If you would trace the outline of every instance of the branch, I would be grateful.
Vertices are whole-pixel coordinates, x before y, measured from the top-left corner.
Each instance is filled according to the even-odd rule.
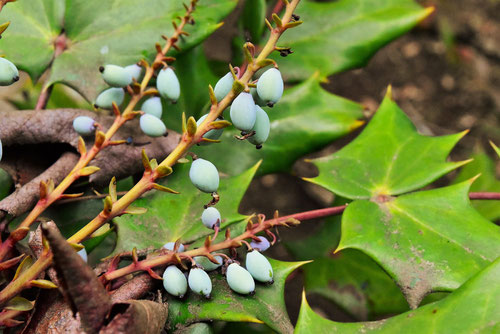
[[[196,256],[205,256],[210,258],[210,253],[233,248],[240,247],[245,240],[255,238],[257,233],[269,230],[275,227],[282,226],[294,226],[300,224],[299,220],[307,220],[331,216],[341,214],[348,205],[341,206],[333,207],[322,209],[303,212],[281,217],[275,217],[274,219],[266,221],[263,215],[259,215],[257,223],[249,223],[245,232],[234,238],[230,238],[230,232],[226,232],[226,239],[216,244],[211,244],[211,239],[209,235],[206,240],[204,246],[196,249],[178,253],[168,251],[164,254],[133,263],[125,267],[111,271],[105,274],[104,278],[108,281],[139,271],[149,271],[155,267],[175,263],[179,263],[179,259],[190,259]]]
[[[500,200],[500,193],[496,192],[470,192],[469,194],[469,198],[472,200]]]

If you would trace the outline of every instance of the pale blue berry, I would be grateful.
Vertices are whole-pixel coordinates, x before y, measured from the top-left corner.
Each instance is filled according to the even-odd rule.
[[[176,102],[180,95],[180,84],[178,79],[175,73],[170,67],[160,70],[157,79],[157,89],[159,93],[163,98],[171,100],[172,102]]]
[[[270,247],[270,243],[266,238],[262,236],[259,236],[256,238],[260,239],[260,242],[255,241],[257,240],[253,240],[250,242],[250,246],[254,249],[258,250],[262,252],[266,250]]]
[[[271,68],[263,73],[259,79],[257,83],[257,92],[260,98],[266,102],[268,106],[272,107],[276,103],[281,99],[283,93],[284,87],[283,79],[279,70],[275,68]]]
[[[246,267],[254,279],[261,282],[269,283],[273,283],[273,270],[271,265],[267,258],[258,251],[254,250],[247,254],[246,261]]]
[[[255,123],[256,119],[256,111],[255,104],[252,97],[249,93],[242,92],[235,98],[231,106],[230,110],[230,114],[231,120],[234,126],[239,129],[243,131],[251,131]]]
[[[207,227],[207,228],[214,229],[216,226],[219,227],[221,222],[221,216],[219,211],[214,207],[207,207],[203,212],[201,217],[203,225]]]
[[[96,128],[95,125],[95,120],[87,116],[77,116],[73,121],[73,127],[75,131],[79,134],[83,136],[87,136],[93,134]]]
[[[132,76],[130,72],[124,68],[116,65],[108,64],[109,65],[101,66],[99,69],[102,74],[102,77],[105,82],[112,87],[124,87],[132,83]]]
[[[172,251],[174,250],[175,242],[167,242],[166,244],[161,247],[163,248]],[[178,250],[178,252],[184,252],[185,248],[186,247],[182,244],[180,244]]]
[[[231,90],[234,82],[234,78],[231,72],[229,72],[221,78],[216,84],[214,88],[214,93],[217,100],[217,101],[221,101]]]
[[[203,137],[204,138],[215,140],[219,139],[221,136],[223,132],[223,129],[212,129],[204,134]],[[208,115],[209,114],[204,114],[197,122],[197,126],[200,126],[203,121],[205,120]],[[206,142],[202,142],[200,144],[202,145],[207,144],[211,144]]]
[[[219,267],[223,264],[223,260],[221,256],[217,255],[214,256],[214,257],[218,263],[219,264],[214,263],[204,256],[197,256],[193,258],[197,265],[201,267],[206,271],[212,271],[218,268]]]
[[[81,250],[76,253],[81,257],[84,262],[87,262],[88,260],[88,256],[87,252],[85,248],[82,248]]]
[[[204,296],[209,299],[212,289],[212,283],[209,276],[203,269],[197,268],[191,268],[188,278],[188,283],[191,290],[196,293]]]
[[[167,129],[163,122],[158,118],[152,115],[148,114],[145,114],[141,116],[140,121],[140,127],[143,132],[147,135],[151,137],[158,137],[163,136],[167,133]]]
[[[248,138],[248,141],[256,146],[257,148],[261,148],[263,143],[267,140],[270,132],[270,121],[268,116],[266,112],[260,107],[256,105],[256,119],[254,127],[253,126],[252,131],[256,131],[254,135]]]
[[[2,160],[3,150],[2,142],[0,139],[0,162]]]
[[[161,119],[162,113],[162,105],[160,97],[152,97],[144,101],[144,102],[141,107],[141,110],[146,113],[154,116],[160,119]]]
[[[236,263],[233,263],[228,266],[226,273],[226,279],[229,286],[232,290],[238,293],[243,294],[252,294],[255,290],[255,283],[253,278],[249,272],[245,269]]]
[[[209,161],[199,158],[192,162],[189,173],[190,178],[192,183],[200,190],[207,193],[212,193],[217,191],[219,184],[219,175],[216,167]]]
[[[139,78],[142,72],[142,67],[136,64],[132,64],[125,67],[124,67],[127,72],[131,75],[131,77],[137,81]]]
[[[118,107],[123,102],[124,98],[124,92],[122,88],[109,88],[100,93],[97,98],[94,104],[96,108],[108,109],[112,109],[112,105],[113,101]]]
[[[8,60],[4,58],[0,57],[0,86],[6,86],[10,85],[19,80],[19,73],[17,68],[13,63]]]
[[[182,271],[178,269],[175,265],[168,266],[163,274],[163,285],[166,291],[170,294],[177,297],[182,298],[187,291],[187,286],[188,286],[186,278]]]

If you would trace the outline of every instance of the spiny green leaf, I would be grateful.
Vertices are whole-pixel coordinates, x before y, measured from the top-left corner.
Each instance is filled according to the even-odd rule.
[[[358,333],[415,333],[422,334],[445,333],[497,333],[500,329],[500,314],[498,310],[498,300],[500,300],[500,286],[497,281],[500,276],[500,258],[477,274],[458,289],[443,300],[423,306],[416,310],[407,312],[391,318],[373,322],[351,323],[338,323],[323,318],[314,312],[303,295],[302,304],[296,328],[294,333],[314,333],[318,334],[341,333],[345,334]]]
[[[271,259],[270,262],[273,267],[275,282],[271,285],[257,283],[255,296],[244,296],[234,293],[228,286],[224,276],[218,273],[211,274],[213,288],[212,298],[208,300],[192,293],[188,294],[187,300],[169,299],[169,315],[167,328],[174,329],[179,324],[185,325],[195,322],[207,320],[214,320],[264,323],[279,333],[290,333],[294,330],[287,314],[284,298],[285,281],[289,274],[307,262],[283,262]]]
[[[463,167],[454,182],[457,183],[479,176],[472,185],[470,189],[471,192],[479,191],[500,192],[500,180],[497,180],[495,163],[488,155],[483,152],[472,155],[473,161]],[[475,209],[481,213],[486,218],[493,221],[500,218],[500,202],[493,200],[476,200],[472,202]]]
[[[205,227],[201,222],[201,215],[204,209],[203,205],[210,201],[210,195],[201,192],[192,185],[188,175],[191,164],[183,164],[174,166],[174,171],[170,176],[163,180],[164,184],[179,191],[180,195],[175,195],[158,192],[135,201],[134,205],[147,208],[148,212],[139,216],[132,216],[126,215],[116,219],[118,223],[118,240],[115,252],[125,251],[135,247],[142,249],[153,246],[158,249],[167,242],[174,241],[180,238],[183,243],[194,241],[214,232]],[[217,209],[221,212],[223,228],[242,220],[246,217],[238,213],[239,204],[260,163],[256,165],[238,176],[221,179],[219,189],[220,201],[217,205]],[[217,160],[214,161],[217,166]]]
[[[432,291],[451,291],[456,289],[475,273],[500,256],[500,232],[497,226],[487,220],[471,207],[468,196],[471,180],[456,185],[404,195],[381,202],[362,200],[351,202],[342,215],[342,235],[338,250],[348,248],[356,248],[366,253],[376,260],[393,278],[402,290],[411,307],[416,307],[425,295]]]
[[[305,0],[300,3],[296,12],[304,23],[300,27],[288,30],[279,41],[279,46],[292,47],[293,54],[282,59],[277,52],[272,55],[279,63],[286,78],[295,81],[305,79],[317,70],[324,77],[353,68],[365,65],[378,49],[407,32],[430,13],[433,9],[425,9],[416,4],[413,0],[345,0],[322,2]]]
[[[361,199],[373,197],[380,195],[397,195],[418,189],[432,182],[443,175],[469,161],[457,162],[446,162],[446,157],[457,142],[465,133],[436,137],[429,137],[418,134],[414,126],[409,119],[388,94],[370,122],[358,137],[339,151],[329,156],[311,161],[319,168],[319,176],[308,180],[344,197],[352,199]]]
[[[156,52],[154,44],[160,41],[160,35],[170,36],[174,30],[171,21],[185,12],[181,1],[143,0],[126,0],[117,2],[96,0],[32,0],[14,2],[3,9],[0,16],[0,21],[7,18],[12,22],[8,32],[2,36],[1,53],[5,53],[19,68],[26,71],[36,80],[50,65],[52,69],[48,83],[62,82],[78,90],[83,96],[92,101],[105,86],[97,67],[109,63],[125,66],[135,63],[144,57],[151,59]],[[191,34],[179,45],[184,51],[200,43],[220,26],[217,22],[227,15],[236,6],[237,0],[207,0],[199,3],[193,16],[196,22],[195,26],[188,25],[185,30]],[[63,29],[68,40],[67,49],[51,63],[54,53],[54,41]]]
[[[259,159],[263,159],[263,164],[259,170],[259,174],[288,171],[296,160],[306,154],[320,149],[342,136],[347,134],[362,124],[359,119],[363,117],[362,106],[353,102],[326,92],[320,85],[320,80],[316,75],[305,82],[285,91],[283,98],[272,108],[265,107],[271,122],[271,131],[268,141],[263,144],[263,148],[259,150],[247,142],[238,142],[233,137],[237,132],[228,128],[224,130],[221,144],[212,145],[196,148],[195,151],[218,160],[220,170],[231,175],[235,175],[250,167]],[[220,152],[226,152],[222,156]]]
[[[340,239],[341,215],[326,219],[323,226],[314,230],[314,234],[306,238],[302,238],[296,241],[289,241],[285,244],[296,260],[313,260],[313,262],[303,266],[302,270],[304,277],[304,286],[307,294],[317,294],[337,304],[354,318],[360,320],[367,320],[390,314],[396,314],[409,310],[408,304],[398,287],[386,272],[373,260],[365,254],[357,250],[349,249],[344,250],[334,255],[332,254]],[[345,200],[340,201],[336,200],[334,205],[346,204]]]

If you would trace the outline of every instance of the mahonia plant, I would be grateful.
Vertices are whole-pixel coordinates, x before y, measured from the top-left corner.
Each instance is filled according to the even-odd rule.
[[[0,269],[4,279],[0,291],[0,326],[20,331],[43,332],[49,328],[90,333],[151,333],[189,331],[212,332],[207,320],[262,322],[278,333],[300,332],[371,331],[387,327],[388,333],[407,324],[430,334],[427,324],[431,314],[451,313],[452,302],[466,308],[465,294],[480,301],[484,328],[497,329],[500,320],[477,286],[499,273],[500,232],[470,205],[469,199],[500,200],[498,192],[469,192],[471,178],[456,185],[430,190],[421,190],[437,178],[469,162],[445,162],[447,155],[463,134],[432,138],[420,135],[393,100],[390,87],[376,114],[356,139],[331,156],[314,160],[320,175],[309,180],[346,199],[340,205],[282,216],[276,212],[270,220],[263,214],[239,215],[238,203],[260,164],[243,171],[264,157],[263,174],[288,170],[295,160],[362,126],[362,106],[325,92],[320,85],[323,77],[364,64],[377,49],[405,32],[433,12],[407,0],[381,2],[357,0],[320,3],[296,0],[276,0],[270,7],[265,0],[245,0],[241,29],[246,30],[246,41],[234,39],[239,49],[231,64],[225,64],[220,78],[215,78],[199,48],[191,49],[219,26],[210,26],[231,12],[237,1],[193,0],[182,6],[164,1],[155,5],[139,0],[130,16],[139,22],[127,22],[130,43],[125,41],[116,21],[102,17],[99,29],[89,38],[95,27],[78,27],[86,23],[68,19],[88,10],[98,16],[114,9],[98,1],[71,0],[60,9],[69,17],[60,17],[61,33],[50,42],[53,58],[36,61],[23,54],[13,62],[0,57],[0,86],[8,86],[20,81],[18,67],[37,79],[45,69],[49,72],[36,104],[35,112],[51,114],[46,108],[57,81],[78,89],[95,110],[70,113],[62,127],[79,154],[63,178],[41,176],[36,182],[39,188],[26,215],[20,215],[8,230],[10,219],[1,224]],[[289,320],[284,299],[285,282],[291,273],[303,265],[306,290],[324,295],[349,311],[357,308],[343,298],[344,293],[369,302],[380,286],[398,285],[387,299],[401,315],[376,323],[341,324],[320,317],[311,309],[304,294],[296,329]],[[84,193],[69,193],[87,180],[93,183],[107,169],[113,173],[136,162],[140,160],[142,176],[123,192],[117,178],[109,175],[107,192],[90,196],[102,199],[103,206],[93,219],[67,233],[64,222],[50,219],[55,202],[84,201]],[[285,245],[302,262],[285,262],[267,258],[263,253],[278,242],[277,227],[295,227],[305,220],[342,215],[342,233],[327,222],[318,235]],[[160,43],[148,45],[152,51],[143,51],[146,43],[156,39],[147,20],[163,8],[171,8],[172,27]],[[367,286],[358,288],[362,278],[354,279],[353,293],[342,287],[339,294],[330,292],[343,268],[347,276],[357,277],[353,263],[370,273]],[[77,52],[80,42],[91,60],[75,73],[61,73],[67,53]],[[20,2],[8,5],[14,30],[17,20],[33,22],[36,9]],[[115,45],[92,44],[106,26],[113,36],[120,40],[123,55],[106,56]],[[101,247],[117,228],[118,244],[92,270],[94,248]],[[3,154],[2,138],[10,155],[17,142],[5,131],[11,118],[0,116],[0,162]],[[439,291],[453,292],[449,297],[419,308],[426,294]],[[204,75],[212,81],[202,98],[197,96]],[[379,20],[380,13],[388,13],[380,29],[372,29],[369,20]],[[34,307],[61,296],[66,304]],[[122,241],[127,233],[139,239],[143,232],[147,240]],[[307,264],[313,250],[322,255],[313,264]],[[118,2],[117,8],[129,12],[132,8]],[[456,232],[445,225],[454,218]],[[21,243],[29,235],[29,252]],[[342,252],[343,259],[331,256],[331,251]],[[332,21],[328,11],[342,13]],[[0,10],[13,0],[0,0]],[[0,36],[9,26],[9,22],[0,26]],[[362,38],[351,31],[367,31]],[[462,256],[459,262],[452,257],[458,251]],[[408,304],[399,308],[403,294]],[[48,289],[47,295],[36,293],[39,289]],[[158,296],[150,299],[148,293],[158,291]],[[75,33],[73,24],[86,33]],[[500,300],[496,289],[492,300]],[[56,122],[57,108],[50,120]],[[292,85],[312,74],[307,81]],[[203,9],[212,16],[205,19]],[[347,248],[364,252],[350,253]]]

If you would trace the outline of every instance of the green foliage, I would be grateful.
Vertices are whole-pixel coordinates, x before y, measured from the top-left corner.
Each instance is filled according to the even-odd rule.
[[[318,177],[309,180],[341,196],[352,199],[365,199],[381,195],[397,195],[418,189],[432,182],[443,175],[459,167],[467,162],[446,162],[446,157],[457,142],[465,133],[451,135],[439,137],[429,137],[418,134],[414,126],[409,119],[391,98],[389,92],[370,122],[360,135],[341,150],[330,156],[314,160],[314,164],[318,167],[320,173]]]
[[[294,333],[347,333],[417,333],[422,334],[429,333],[497,333],[500,329],[500,315],[497,302],[500,298],[500,286],[497,281],[500,274],[500,259],[497,260],[469,280],[457,290],[443,300],[429,304],[418,309],[391,318],[373,322],[351,323],[339,323],[322,318],[313,311],[304,296],[296,328]]]
[[[200,296],[190,293],[186,300],[169,299],[169,315],[167,328],[172,329],[198,321],[209,320],[239,321],[260,323],[264,323],[274,330],[280,333],[289,333],[293,331],[293,327],[287,315],[284,298],[285,280],[293,271],[307,262],[283,262],[275,260],[270,260],[274,270],[275,280],[273,285],[261,284],[256,284],[256,292],[254,296],[241,296],[231,291],[223,275],[216,273],[211,274],[213,289],[211,300],[207,300]]]
[[[472,275],[500,255],[500,234],[495,226],[481,216],[469,205],[468,192],[471,181],[449,187],[412,193],[396,197],[392,196],[421,188],[464,163],[445,162],[447,154],[463,134],[440,137],[425,137],[418,134],[410,121],[390,98],[386,97],[372,120],[358,137],[339,151],[330,156],[313,161],[320,171],[320,176],[311,180],[337,194],[357,200],[349,204],[342,217],[342,236],[337,250],[354,247],[373,257],[395,280],[405,295],[411,307],[416,307],[425,295],[432,291],[449,291],[457,288]]]
[[[291,47],[294,54],[282,59],[277,52],[272,57],[277,61],[286,79],[295,81],[302,80],[319,70],[322,77],[365,65],[378,49],[408,31],[427,16],[432,10],[424,9],[411,0],[345,0],[320,2],[307,0],[301,2],[296,12],[304,22],[299,29],[292,29],[280,39],[280,46]]]
[[[51,67],[51,72],[46,85],[61,82],[74,88],[91,102],[106,85],[98,73],[98,67],[104,64],[111,63],[124,66],[135,63],[144,57],[151,58],[155,53],[154,44],[161,41],[160,35],[170,35],[174,30],[171,21],[185,12],[181,1],[143,0],[130,0],[115,2],[96,0],[76,0],[72,1],[52,0],[34,0],[30,1],[18,1],[7,6],[1,12],[0,19],[13,21],[7,34],[2,37],[2,53],[8,54],[10,59],[21,69],[29,73],[33,79],[38,79],[47,68]],[[192,35],[181,46],[186,50],[200,43],[220,26],[218,22],[233,9],[237,1],[233,0],[207,0],[200,3],[195,14],[196,26],[190,26],[185,29]],[[54,42],[63,28],[65,32],[67,49],[52,62],[55,49]]]
[[[271,122],[271,132],[269,138],[261,150],[256,150],[254,146],[246,142],[236,142],[233,137],[238,132],[226,129],[221,139],[222,143],[198,148],[194,151],[219,162],[218,167],[221,171],[232,175],[236,175],[252,165],[259,159],[264,159],[258,173],[263,174],[288,171],[296,160],[306,154],[322,148],[338,138],[347,134],[362,124],[359,120],[363,115],[361,105],[326,92],[320,85],[319,77],[315,75],[299,85],[285,91],[283,98],[272,108],[265,107]],[[220,152],[226,152],[222,156]]]

